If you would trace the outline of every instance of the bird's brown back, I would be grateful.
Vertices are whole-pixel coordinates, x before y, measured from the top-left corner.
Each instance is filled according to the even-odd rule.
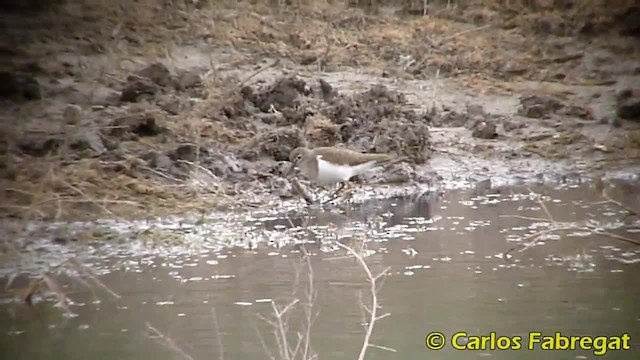
[[[343,165],[351,165],[353,166],[362,164],[371,161],[385,161],[390,159],[390,156],[386,154],[376,154],[362,153],[350,149],[331,147],[321,147],[313,149],[313,153],[316,155],[321,155],[324,160]]]

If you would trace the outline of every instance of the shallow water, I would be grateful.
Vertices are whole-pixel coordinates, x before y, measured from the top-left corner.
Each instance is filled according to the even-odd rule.
[[[424,337],[431,331],[441,332],[448,337],[461,330],[473,335],[521,336],[526,349],[529,333],[602,336],[629,334],[632,350],[607,352],[613,358],[636,358],[640,340],[640,248],[629,243],[577,229],[546,233],[542,242],[521,252],[519,246],[506,261],[503,254],[520,243],[526,234],[549,229],[550,221],[516,218],[511,215],[545,218],[545,211],[525,187],[479,187],[473,190],[447,192],[444,196],[369,201],[348,209],[293,211],[285,217],[256,217],[243,220],[245,228],[202,224],[211,227],[211,244],[225,232],[237,247],[223,247],[201,244],[196,249],[182,246],[152,252],[121,246],[109,257],[77,256],[100,274],[100,279],[123,298],[117,300],[98,288],[90,290],[72,277],[60,276],[69,297],[76,303],[69,307],[75,316],[67,316],[50,301],[36,301],[33,308],[9,299],[0,306],[0,327],[3,358],[19,359],[120,358],[185,359],[148,333],[147,322],[195,359],[220,358],[220,344],[225,359],[268,359],[258,333],[263,337],[267,347],[275,353],[272,328],[256,315],[271,316],[271,298],[281,307],[295,297],[304,302],[308,283],[298,243],[311,254],[314,284],[318,296],[313,311],[320,311],[311,331],[311,346],[321,359],[356,359],[364,334],[360,297],[369,304],[369,292],[362,268],[331,241],[337,239],[355,247],[364,234],[368,240],[365,259],[374,274],[391,267],[379,294],[382,305],[380,312],[391,314],[377,322],[372,339],[374,344],[395,349],[396,353],[370,347],[366,359],[457,358],[538,359],[543,356],[561,359],[594,358],[593,351],[535,351],[455,350],[448,344],[440,351],[427,350]],[[588,219],[594,228],[640,241],[640,220],[627,216],[616,204],[606,203],[589,185],[566,184],[555,187],[533,187],[560,226],[569,221],[578,226]],[[640,187],[623,184],[610,195],[629,204],[640,204]],[[303,307],[299,305],[291,311],[290,333],[292,342],[300,324]],[[256,233],[270,241],[251,241]],[[79,255],[72,248],[64,252]],[[25,280],[16,278],[15,287]]]

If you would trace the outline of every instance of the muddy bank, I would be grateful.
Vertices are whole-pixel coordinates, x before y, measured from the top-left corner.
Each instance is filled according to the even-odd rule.
[[[361,179],[363,184],[405,187],[433,186],[461,179],[476,181],[558,176],[568,172],[599,174],[635,163],[640,153],[638,59],[617,54],[640,54],[633,31],[594,31],[582,34],[534,31],[521,23],[515,32],[496,11],[486,8],[477,25],[462,18],[473,9],[467,7],[413,19],[384,13],[374,15],[355,9],[324,8],[296,15],[286,12],[258,14],[258,8],[228,7],[212,15],[211,10],[186,8],[184,16],[172,17],[155,9],[141,8],[134,23],[115,7],[98,19],[98,4],[83,8],[67,4],[59,9],[55,20],[45,13],[24,20],[3,14],[12,30],[24,40],[20,47],[10,46],[9,37],[3,38],[2,52],[8,54],[0,69],[1,120],[2,216],[26,219],[78,219],[96,217],[122,218],[235,208],[259,208],[295,198],[284,175],[289,151],[298,146],[344,146],[361,151],[384,152],[408,159],[383,172]],[[211,27],[209,15],[234,31],[226,32]],[[500,24],[489,32],[477,26]],[[373,188],[362,186],[361,196]],[[45,37],[43,24],[51,24]]]

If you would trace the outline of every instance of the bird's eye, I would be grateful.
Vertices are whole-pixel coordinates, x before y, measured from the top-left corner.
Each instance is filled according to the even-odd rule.
[[[302,155],[300,154],[296,156],[296,161],[300,161],[302,159]]]

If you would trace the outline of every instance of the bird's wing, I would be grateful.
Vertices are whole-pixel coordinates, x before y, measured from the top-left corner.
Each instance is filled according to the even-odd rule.
[[[331,161],[340,165],[356,165],[359,163],[353,163],[352,159],[361,157],[362,153],[349,149],[345,148],[329,147],[321,147],[313,150],[318,155],[322,156],[323,160],[331,159]]]

